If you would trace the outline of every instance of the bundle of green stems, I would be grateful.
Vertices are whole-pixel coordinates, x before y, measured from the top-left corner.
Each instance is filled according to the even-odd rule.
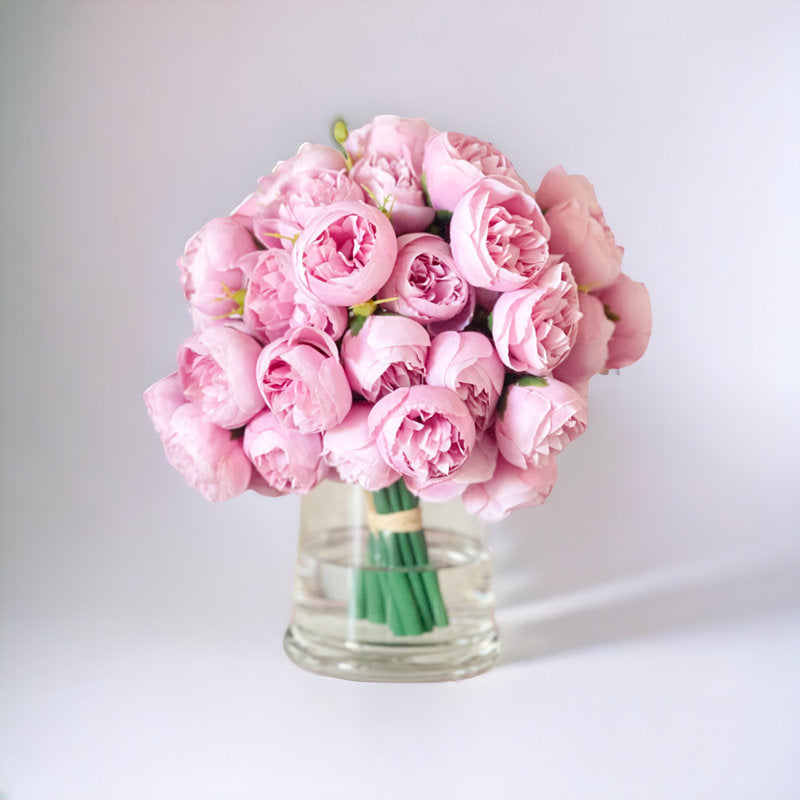
[[[375,513],[370,529],[364,568],[356,570],[351,610],[356,619],[366,619],[377,624],[387,624],[394,634],[402,636],[418,635],[430,631],[436,626],[443,627],[448,625],[448,616],[441,594],[437,572],[430,564],[424,530],[421,525],[417,530],[391,530],[392,519],[389,515],[418,509],[419,501],[408,489],[402,478],[387,488],[372,492]]]

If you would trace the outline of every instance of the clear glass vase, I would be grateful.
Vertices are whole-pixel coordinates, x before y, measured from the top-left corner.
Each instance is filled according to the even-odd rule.
[[[356,486],[325,481],[302,499],[293,615],[284,640],[285,651],[298,666],[318,674],[352,680],[406,682],[456,680],[480,674],[492,666],[500,653],[500,638],[495,619],[490,555],[486,542],[486,527],[465,511],[459,498],[443,503],[420,503],[418,508],[385,508],[380,497]],[[405,496],[413,506],[417,502],[406,491]]]

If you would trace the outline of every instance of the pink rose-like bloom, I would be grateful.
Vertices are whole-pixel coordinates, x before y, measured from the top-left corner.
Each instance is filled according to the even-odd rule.
[[[210,421],[223,428],[232,429],[242,426],[264,407],[264,402],[259,392],[255,376],[255,368],[262,346],[249,335],[229,325],[216,325],[193,335],[182,344],[178,351],[178,372],[186,398],[196,404]]]
[[[400,475],[383,460],[374,439],[369,432],[368,419],[372,406],[366,403],[355,403],[341,424],[325,432],[323,438],[323,458],[328,465],[336,469],[338,476],[345,482],[360,485],[369,491],[375,491],[388,487],[399,479]]]
[[[450,223],[451,246],[456,270],[472,285],[497,291],[510,291],[531,285],[546,265],[548,258],[549,226],[532,196],[524,191],[518,183],[506,178],[484,178],[472,186],[462,197],[456,206]]]
[[[267,342],[285,335],[289,329],[307,326],[319,329],[335,340],[339,339],[346,329],[348,317],[346,308],[323,303],[311,298],[294,285],[294,273],[290,253],[281,249],[272,248],[245,256],[238,262],[249,279],[244,302],[244,320],[258,337]]]
[[[470,483],[481,483],[490,480],[495,471],[495,467],[498,457],[498,449],[492,434],[488,434],[476,443],[470,456],[461,468],[450,478],[444,481],[431,483],[419,481],[409,477],[405,479],[408,488],[422,499],[432,502],[444,502],[462,494]]]
[[[349,332],[345,334],[341,344],[341,358],[351,388],[373,403],[393,390],[422,383],[425,377],[425,364],[430,344],[430,338],[426,330],[413,320],[398,316],[373,315],[368,317],[360,331],[355,335]]]
[[[573,386],[581,385],[597,373],[604,369],[608,358],[608,342],[614,330],[614,325],[606,316],[602,303],[595,297],[580,291],[578,297],[581,315],[577,336],[566,359],[553,370],[554,377]]]
[[[534,287],[501,294],[495,304],[492,314],[492,333],[498,354],[503,363],[515,371],[524,371],[536,375],[547,375],[567,357],[578,334],[578,323],[581,317],[577,287],[566,262],[552,263],[542,274]]]
[[[372,409],[369,416],[370,435],[376,437],[378,449],[386,463],[403,475],[428,483],[446,480],[462,467],[472,452],[476,439],[474,423],[467,407],[452,390],[442,387],[419,385],[404,389],[398,389],[380,400]]]
[[[538,204],[545,212],[551,207],[568,200],[575,199],[588,209],[589,213],[597,219],[602,221],[603,217],[602,210],[598,202],[593,185],[583,175],[571,175],[566,173],[563,166],[559,165],[551,169],[545,174],[535,195]]]
[[[378,209],[360,202],[350,201],[337,203],[321,209],[311,218],[295,244],[293,254],[296,282],[313,297],[325,303],[342,306],[349,306],[364,302],[373,297],[389,278],[396,258],[397,242],[392,225]]]
[[[348,310],[344,307],[331,305],[310,299],[304,292],[297,291],[295,295],[295,304],[291,315],[290,328],[305,327],[312,327],[322,331],[335,341],[341,338],[347,328],[348,320]]]
[[[550,248],[551,252],[560,254],[570,263],[577,282],[582,286],[592,290],[611,284],[619,276],[624,248],[617,245],[613,233],[609,227],[590,215],[588,208],[575,199],[571,199],[550,208],[545,217],[551,228]]]
[[[162,439],[168,430],[171,417],[178,408],[187,402],[184,395],[179,375],[176,371],[154,383],[144,392],[143,397],[149,416],[156,431]]]
[[[278,164],[272,174],[260,180],[258,189],[253,197],[253,225],[255,233],[265,246],[291,248],[290,240],[304,228],[310,218],[316,214],[320,207],[347,200],[364,201],[364,193],[348,174],[344,158],[340,151],[324,146],[305,143],[294,157]]]
[[[258,385],[266,404],[285,427],[304,433],[317,433],[338,425],[346,416],[352,404],[352,395],[344,370],[339,362],[335,342],[326,334],[309,326],[293,330],[286,336],[267,345],[258,358],[255,371]]]
[[[426,365],[427,369],[427,384],[449,387],[463,400],[473,417],[478,435],[489,427],[504,384],[505,369],[490,340],[478,331],[457,332],[451,331],[439,334],[433,340]]]
[[[537,203],[546,211],[545,216],[551,228],[550,251],[562,255],[570,264],[577,282],[589,289],[596,289],[611,284],[619,274],[624,249],[616,245],[613,233],[606,222],[592,185],[584,176],[568,174],[559,166],[550,170],[544,177],[536,194]]]
[[[398,251],[394,268],[387,282],[379,293],[379,298],[398,298],[384,304],[385,308],[403,315],[423,324],[456,317],[468,303],[470,290],[468,283],[456,272],[450,247],[442,238],[431,234],[413,233],[397,238]]]
[[[266,493],[289,493],[304,494],[311,490],[322,480],[325,469],[322,459],[322,436],[317,433],[304,434],[285,428],[273,413],[265,409],[249,423],[245,429],[243,441],[244,451],[268,489],[274,490]],[[253,487],[258,491],[264,490],[256,483]]]
[[[515,384],[509,387],[504,411],[495,423],[495,435],[500,452],[510,463],[521,468],[542,466],[548,459],[562,451],[567,444],[585,431],[588,420],[586,397],[567,384],[549,377],[545,386]]]
[[[475,483],[468,486],[462,496],[465,509],[487,523],[497,522],[505,518],[516,508],[538,506],[547,499],[557,479],[557,469],[556,460],[552,459],[541,466],[521,469],[507,462],[503,457],[499,455],[493,476],[483,484]]]
[[[221,502],[243,493],[250,485],[252,466],[243,452],[241,439],[233,439],[229,431],[218,426],[207,419],[200,408],[189,402],[180,402],[177,373],[173,373],[150,387],[144,394],[144,399],[154,425],[160,436],[168,460],[172,466],[180,472],[191,486],[211,502]]]
[[[296,288],[292,281],[293,277],[291,258],[288,252],[281,249],[272,248],[243,256],[237,264],[248,278],[243,310],[243,321],[264,341],[269,342],[284,335],[289,328],[295,307]]]
[[[435,336],[447,331],[453,331],[458,332],[462,331],[469,326],[473,319],[476,305],[476,295],[474,287],[469,286],[467,302],[463,308],[458,314],[451,318],[442,320],[435,320],[431,322],[426,326],[428,331],[431,336]]]
[[[178,260],[182,288],[192,310],[199,313],[195,319],[202,324],[210,324],[214,318],[237,312],[238,302],[232,294],[244,287],[244,275],[237,263],[241,256],[258,249],[250,230],[237,220],[230,218],[212,219],[187,242],[184,253]]]
[[[386,115],[377,117],[369,124],[350,132],[345,147],[354,161],[350,175],[357,185],[366,188],[370,201],[391,210],[391,221],[397,234],[424,230],[432,223],[435,211],[426,205],[420,178],[426,142],[437,132],[423,119],[407,119]]]
[[[609,342],[607,369],[619,369],[634,363],[644,354],[650,339],[652,328],[652,313],[649,294],[644,284],[633,280],[622,273],[615,283],[597,293],[598,300],[602,302],[614,321],[614,331]]]
[[[443,132],[433,137],[426,143],[423,166],[428,192],[434,208],[453,211],[461,198],[473,183],[483,177],[497,176],[511,178],[521,183],[519,176],[509,160],[491,144],[471,136],[453,132]]]

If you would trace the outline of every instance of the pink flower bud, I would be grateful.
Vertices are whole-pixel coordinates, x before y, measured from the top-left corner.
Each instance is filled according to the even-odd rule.
[[[400,316],[372,315],[366,319],[358,334],[346,333],[341,343],[341,357],[351,388],[373,403],[395,389],[422,383],[425,377],[425,363],[430,343],[430,337],[424,328],[412,320]]]
[[[381,456],[374,439],[369,432],[368,419],[372,406],[366,403],[355,403],[346,417],[338,426],[325,432],[323,439],[323,458],[328,465],[335,468],[341,480],[362,486],[369,491],[376,491],[389,486],[399,479],[400,475],[385,462]]]
[[[186,398],[196,404],[208,419],[223,428],[230,429],[241,427],[264,407],[264,402],[259,392],[255,376],[255,366],[261,350],[261,345],[249,335],[229,325],[215,325],[193,335],[182,344],[178,351],[178,371]]]
[[[568,385],[548,377],[546,386],[514,384],[508,388],[504,412],[499,416],[495,425],[495,435],[500,452],[510,463],[521,468],[542,466],[547,460],[561,452],[567,444],[584,432],[588,422],[586,397]]]
[[[401,474],[428,483],[449,479],[461,468],[470,456],[476,440],[474,423],[466,406],[451,389],[421,385],[396,390],[379,401],[369,414],[370,435],[376,437],[378,449],[386,463]]]
[[[519,183],[507,178],[483,178],[476,183],[462,196],[454,210],[450,225],[451,246],[456,270],[472,285],[497,291],[509,291],[530,286],[547,264],[550,229],[533,197]]]
[[[297,283],[313,297],[325,303],[342,306],[351,306],[370,300],[389,278],[395,261],[397,244],[393,228],[384,215],[374,207],[354,201],[336,203],[321,209],[309,221],[293,248],[294,269]]]
[[[456,272],[450,247],[442,238],[431,234],[417,233],[399,237],[397,241],[398,251],[395,266],[387,282],[378,294],[382,298],[397,298],[384,304],[385,308],[403,315],[424,325],[433,321],[450,319],[457,316],[468,303],[470,288],[467,282]]]
[[[302,327],[290,331],[288,335],[267,345],[260,354],[256,366],[256,379],[263,398],[280,423],[290,429],[305,433],[321,432],[339,424],[349,412],[352,402],[352,395],[333,340],[326,334],[314,328]]]
[[[495,304],[492,314],[492,334],[498,354],[503,363],[515,371],[522,371],[537,375],[547,375],[567,357],[577,337],[580,316],[577,287],[567,263],[553,263],[538,279],[533,287],[501,294]]]
[[[322,479],[325,469],[322,459],[322,439],[319,433],[303,434],[282,426],[272,412],[265,410],[248,423],[245,429],[243,443],[245,453],[268,488],[279,494],[292,493],[303,494],[314,488]]]
[[[490,523],[500,521],[518,508],[537,506],[547,499],[555,483],[557,476],[556,460],[552,459],[538,467],[519,468],[507,462],[503,457],[499,455],[493,476],[487,482],[470,484],[464,492],[462,498],[466,510],[478,516],[483,522]]]

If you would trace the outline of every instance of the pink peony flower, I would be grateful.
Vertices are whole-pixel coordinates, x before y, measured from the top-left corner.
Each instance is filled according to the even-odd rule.
[[[244,256],[239,263],[248,278],[247,291],[244,300],[244,320],[259,338],[268,342],[285,335],[289,329],[307,326],[317,328],[337,340],[342,336],[347,325],[347,308],[326,304],[311,298],[295,286],[291,255],[283,249],[271,248]]]
[[[554,368],[553,374],[555,378],[574,387],[584,384],[595,374],[605,369],[608,358],[608,342],[614,330],[614,325],[606,316],[602,303],[596,297],[579,291],[578,298],[581,315],[577,335],[567,358]]]
[[[623,249],[616,245],[613,233],[610,228],[590,215],[588,209],[573,198],[550,208],[545,217],[551,228],[550,248],[551,252],[560,254],[570,263],[577,281],[582,287],[593,290],[606,286],[614,282],[620,273]]]
[[[606,369],[620,369],[637,361],[644,353],[648,345],[652,329],[652,310],[648,291],[643,283],[634,281],[623,272],[615,283],[597,293],[598,300],[603,303],[607,314],[614,323],[614,331],[609,342]]]
[[[431,502],[444,502],[462,494],[470,484],[488,482],[494,473],[498,455],[498,449],[493,436],[489,433],[476,443],[471,454],[462,467],[449,479],[437,482],[420,481],[410,477],[405,478],[408,488],[422,499]]]
[[[586,397],[567,384],[549,377],[546,386],[515,384],[508,387],[504,412],[498,416],[495,426],[496,441],[501,454],[512,464],[521,468],[542,466],[548,459],[562,451],[567,444],[584,432],[588,422]]]
[[[545,174],[535,195],[538,204],[545,212],[551,207],[568,200],[575,199],[586,208],[592,216],[599,220],[603,219],[602,210],[597,200],[594,188],[590,182],[582,175],[570,175],[565,172],[563,166],[559,165],[551,169]]]
[[[447,331],[451,331],[460,332],[467,328],[473,320],[476,304],[476,293],[474,287],[468,286],[468,295],[466,304],[458,314],[451,318],[431,321],[426,327],[431,336],[435,336]]]
[[[313,297],[325,303],[342,306],[350,306],[370,300],[388,279],[394,265],[397,249],[397,242],[391,225],[384,215],[375,208],[359,202],[350,201],[336,203],[322,209],[311,218],[295,244],[293,254],[296,282]]]
[[[383,305],[387,308],[423,324],[455,317],[464,309],[469,300],[470,287],[454,268],[452,255],[449,245],[438,236],[422,233],[413,233],[397,238],[398,251],[394,268],[387,282],[379,293],[379,298],[398,298]]]
[[[430,337],[423,327],[413,320],[398,316],[372,315],[366,319],[360,331],[355,335],[349,332],[345,334],[341,344],[341,358],[351,388],[373,403],[395,389],[422,383],[425,377],[425,364],[430,344]]]
[[[180,379],[176,371],[154,383],[144,392],[143,397],[149,416],[156,431],[162,439],[168,430],[171,417],[178,408],[187,402],[183,390]]]
[[[321,207],[344,201],[364,201],[364,193],[348,174],[344,158],[338,150],[320,145],[305,143],[294,157],[278,164],[272,174],[260,180],[258,189],[249,205],[252,209],[254,234],[268,247],[291,247],[290,240],[301,231]]]
[[[256,380],[266,404],[284,427],[303,433],[317,433],[338,425],[349,412],[352,402],[352,394],[343,368],[339,361],[335,342],[326,334],[309,326],[291,330],[288,335],[267,345],[260,354],[256,366]]]
[[[434,208],[453,211],[461,198],[479,178],[495,176],[511,178],[521,183],[519,176],[508,159],[493,145],[471,136],[452,132],[443,132],[433,137],[426,143],[423,166],[428,192]]]
[[[245,429],[243,443],[245,453],[264,482],[269,494],[306,493],[315,487],[324,477],[325,467],[322,458],[322,436],[317,433],[304,434],[284,427],[273,413],[265,409],[249,423]],[[256,491],[265,489],[256,483]]]
[[[493,476],[485,483],[474,483],[468,486],[461,497],[467,512],[477,515],[483,521],[489,523],[500,521],[517,508],[537,506],[547,499],[555,483],[557,476],[556,459],[551,459],[541,466],[521,469],[507,462],[503,457],[499,455]]]
[[[570,264],[578,284],[591,290],[612,284],[619,274],[624,249],[617,245],[612,231],[607,225],[593,188],[584,176],[566,174],[562,166],[550,170],[545,176],[536,194],[537,203],[546,210],[545,217],[551,228],[550,251],[562,255]]]
[[[345,146],[354,161],[350,175],[357,184],[364,189],[372,202],[390,210],[390,219],[397,234],[425,230],[433,220],[435,211],[426,205],[420,180],[425,144],[436,132],[424,119],[405,119],[387,115],[376,117],[371,123],[349,133]]]
[[[478,435],[482,434],[492,423],[494,412],[504,384],[505,369],[489,339],[479,332],[450,332],[439,333],[433,340],[426,364],[427,370],[426,382],[430,385],[444,386],[453,390],[466,405],[473,417]]]
[[[524,371],[536,375],[547,375],[567,357],[577,337],[580,314],[577,288],[568,265],[564,262],[552,263],[540,276],[534,287],[500,294],[492,313],[492,334],[498,354],[503,363],[515,371]]]
[[[249,335],[229,325],[216,325],[194,334],[185,341],[178,350],[178,370],[185,397],[196,404],[211,422],[226,429],[234,429],[242,426],[264,407],[264,403],[255,380],[255,366],[261,350],[261,345]]]
[[[268,342],[285,335],[290,326],[295,307],[297,288],[292,282],[293,276],[291,258],[288,252],[281,249],[272,248],[246,255],[236,262],[248,279],[246,292],[243,305],[243,320],[262,341]]]
[[[442,387],[421,385],[403,389],[397,389],[376,403],[369,416],[370,435],[376,437],[378,449],[386,463],[401,474],[428,483],[447,479],[456,473],[470,456],[476,440],[474,423],[467,407],[452,390]]]
[[[506,178],[484,178],[476,183],[462,196],[454,210],[450,225],[451,246],[456,270],[472,285],[497,291],[508,291],[531,286],[547,263],[550,229],[534,199],[516,182]]]
[[[187,242],[184,253],[178,260],[182,288],[197,321],[203,327],[217,318],[236,312],[240,303],[233,294],[244,287],[244,275],[237,263],[241,256],[258,249],[250,230],[237,220],[230,218],[212,219]]]
[[[211,502],[220,502],[241,494],[250,486],[252,467],[243,451],[241,439],[232,437],[230,432],[209,421],[194,403],[179,401],[178,376],[174,373],[150,387],[144,394],[144,399],[154,425],[159,434],[169,463],[181,473],[190,485]]]
[[[300,290],[295,293],[295,303],[292,313],[290,323],[290,328],[305,327],[313,327],[325,333],[335,341],[341,338],[347,328],[348,320],[348,313],[347,308],[328,304],[313,300]]]
[[[328,465],[336,469],[338,476],[345,482],[360,485],[369,491],[375,491],[388,487],[399,479],[400,475],[385,462],[381,456],[374,439],[369,432],[368,419],[372,406],[366,403],[355,403],[342,423],[324,433],[323,440],[323,458]]]

